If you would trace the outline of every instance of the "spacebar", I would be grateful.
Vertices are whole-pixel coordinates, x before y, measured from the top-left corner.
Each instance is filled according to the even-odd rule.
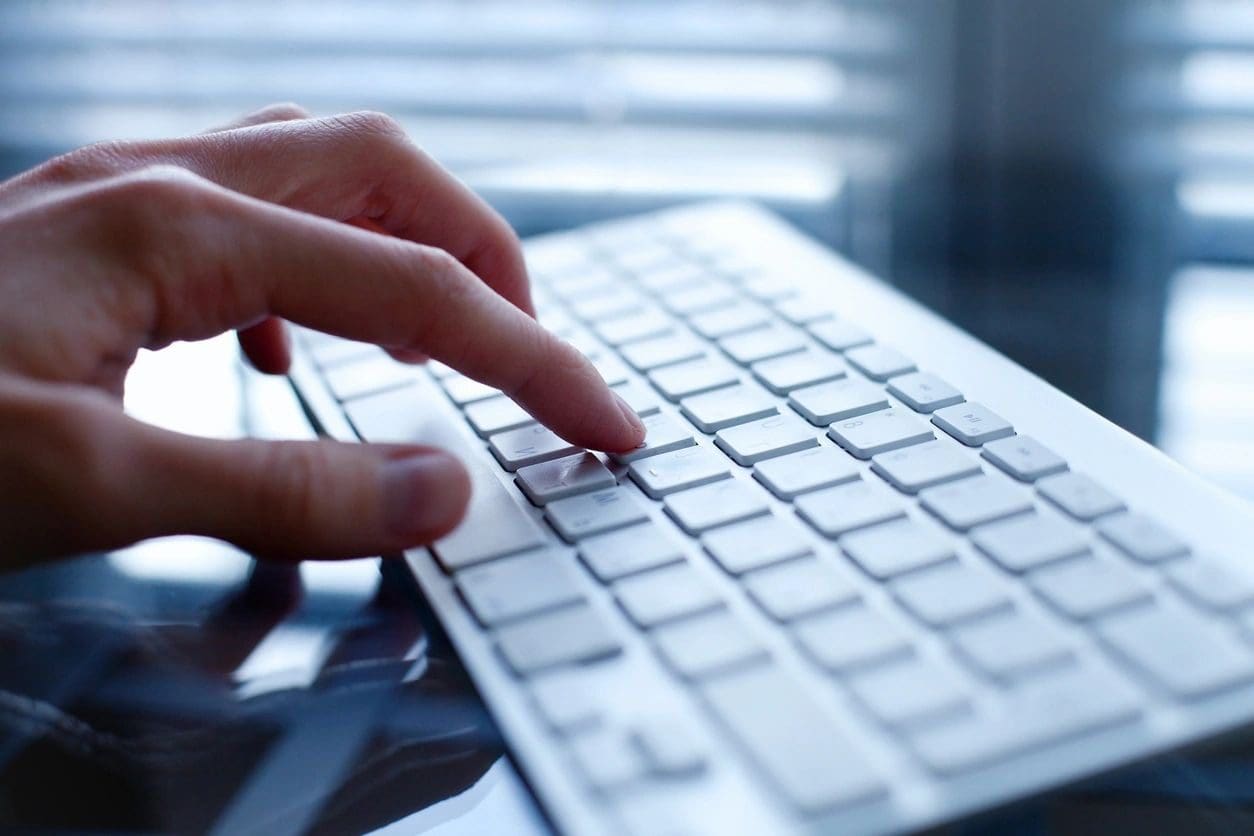
[[[472,497],[465,517],[456,529],[433,545],[432,550],[447,572],[542,545],[547,541],[540,526],[514,499],[483,462],[484,451],[468,442],[430,403],[425,403],[420,387],[414,386],[352,401],[345,405],[351,422],[364,439],[371,442],[410,443],[440,447],[455,455],[465,464],[471,479]]]

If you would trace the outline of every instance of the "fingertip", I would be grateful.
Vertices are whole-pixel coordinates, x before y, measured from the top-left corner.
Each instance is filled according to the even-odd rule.
[[[617,393],[611,392],[625,425],[625,430],[623,434],[624,444],[619,452],[635,449],[644,443],[646,431],[643,423],[633,408]]]

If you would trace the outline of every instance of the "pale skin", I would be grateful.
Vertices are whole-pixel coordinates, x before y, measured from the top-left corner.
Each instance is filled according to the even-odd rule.
[[[430,542],[457,526],[471,491],[461,463],[430,447],[306,441],[211,440],[158,429],[127,416],[120,405],[125,377],[139,350],[236,330],[245,355],[262,372],[283,373],[291,360],[283,320],[381,346],[406,363],[435,358],[510,395],[539,420],[576,445],[608,451],[628,450],[643,441],[643,426],[580,354],[537,325],[518,239],[499,215],[417,148],[389,117],[368,112],[315,120],[293,105],[276,105],[215,131],[180,139],[91,146],[55,159],[0,185],[0,556],[0,567],[16,567],[59,556],[114,548],[150,537],[187,532],[225,539],[259,556],[282,559],[327,558],[380,554]]]

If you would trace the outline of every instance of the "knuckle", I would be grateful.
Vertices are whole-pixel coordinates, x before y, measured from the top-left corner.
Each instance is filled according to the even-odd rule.
[[[328,471],[327,452],[319,445],[306,445],[284,442],[258,442],[256,454],[253,458],[255,468],[251,484],[251,505],[277,529],[292,531],[302,531],[318,523],[317,505],[318,486],[324,483],[320,477]]]
[[[332,124],[354,136],[394,141],[401,140],[407,141],[407,134],[398,121],[386,113],[366,110],[339,115],[331,118]]]
[[[268,121],[296,120],[309,118],[310,114],[305,108],[293,102],[278,102],[266,106],[256,113],[257,118]]]

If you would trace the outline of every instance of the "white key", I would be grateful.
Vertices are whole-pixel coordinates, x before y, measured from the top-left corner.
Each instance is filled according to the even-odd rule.
[[[535,423],[535,419],[513,400],[502,395],[470,404],[465,409],[465,414],[472,427],[480,437],[487,438],[497,433],[509,431]]]
[[[774,665],[764,665],[716,679],[702,689],[706,702],[780,794],[796,809],[804,813],[817,813],[885,793],[886,786],[869,760],[831,721],[826,712],[808,690]]]
[[[578,548],[581,558],[599,580],[608,582],[639,572],[676,562],[683,559],[683,550],[654,523],[645,523],[583,539]]]
[[[624,578],[614,584],[614,593],[619,603],[634,623],[645,629],[724,605],[714,587],[689,564],[681,562]]]
[[[940,408],[962,403],[964,399],[962,394],[940,378],[928,373],[915,372],[894,377],[888,384],[888,390],[917,412],[930,413]]]
[[[885,490],[861,480],[802,495],[796,499],[797,512],[807,522],[827,537],[834,538],[854,530],[904,516],[905,508]]]
[[[1236,609],[1254,602],[1254,581],[1249,576],[1232,571],[1213,560],[1200,557],[1196,559],[1177,562],[1166,569],[1166,574],[1171,583],[1189,598],[1201,605],[1212,609],[1224,611]]]
[[[961,712],[969,707],[968,689],[952,669],[929,658],[911,657],[852,677],[849,686],[856,698],[882,722],[891,727],[914,726]]]
[[[452,401],[459,406],[464,406],[471,403],[500,395],[499,390],[463,375],[458,374],[439,381]]]
[[[648,766],[643,756],[625,729],[613,727],[592,730],[573,737],[569,743],[569,751],[576,768],[590,789],[604,795],[620,791],[643,779],[647,774]]]
[[[571,455],[580,451],[578,448],[562,439],[546,427],[536,424],[496,434],[489,439],[489,448],[502,466],[509,471],[515,471],[521,467]]]
[[[608,386],[615,386],[628,381],[629,375],[626,366],[613,355],[607,354],[603,356],[596,356],[588,355],[595,369]]]
[[[973,665],[988,676],[1004,681],[1021,678],[1034,672],[1064,663],[1073,658],[1073,651],[1062,633],[1053,625],[1040,618],[1016,610],[958,627],[950,635],[960,653]]]
[[[652,393],[641,386],[627,381],[612,387],[614,392],[627,403],[628,407],[635,411],[637,415],[642,417],[656,413],[660,408],[660,403]]]
[[[417,371],[413,366],[400,363],[387,356],[340,363],[325,371],[324,375],[327,386],[338,400],[343,401],[369,394],[412,384],[417,378]]]
[[[613,294],[621,289],[622,280],[619,275],[607,267],[585,263],[561,276],[556,276],[548,282],[548,289],[559,298],[566,300],[600,295]]]
[[[460,593],[478,620],[488,627],[582,600],[583,596],[574,570],[574,553],[564,549],[544,549],[475,566],[456,573],[456,584]]]
[[[1029,576],[1030,582],[1037,593],[1062,613],[1076,619],[1089,619],[1121,608],[1151,601],[1152,593],[1148,585],[1126,565],[1102,556],[1094,556],[1069,561],[1040,569]]]
[[[895,350],[878,344],[849,349],[845,353],[846,359],[861,372],[876,381],[883,382],[895,376],[915,371],[916,367],[913,362]]]
[[[855,378],[845,378],[795,390],[789,395],[789,404],[815,426],[826,426],[835,421],[846,419],[889,408],[889,402],[880,388]]]
[[[919,495],[922,506],[954,528],[963,531],[979,525],[1032,510],[1031,498],[1018,487],[987,475],[983,475],[923,490]]]
[[[535,679],[529,690],[537,709],[547,726],[557,734],[566,734],[596,725],[602,717],[603,713],[594,694],[587,689],[585,678],[577,674],[558,672]]]
[[[1127,513],[1109,516],[1097,521],[1094,526],[1100,536],[1117,547],[1121,551],[1139,562],[1152,564],[1184,556],[1189,553],[1189,547],[1175,535],[1150,518],[1140,514]]]
[[[1008,437],[1014,434],[1013,426],[1007,421],[982,405],[977,403],[968,402],[935,410],[931,422],[964,444],[974,447],[979,446],[987,442]]]
[[[903,577],[892,583],[892,591],[901,604],[918,619],[933,627],[947,627],[1010,607],[1010,600],[1001,581],[988,571],[965,564],[956,562]]]
[[[779,498],[790,501],[802,493],[848,482],[859,478],[859,472],[852,459],[842,450],[829,446],[820,446],[759,462],[754,467],[753,475]]]
[[[776,325],[725,337],[719,340],[719,345],[733,360],[742,365],[747,365],[760,361],[800,351],[805,348],[805,340],[799,332]]]
[[[748,276],[741,284],[742,289],[759,300],[770,302],[776,302],[798,295],[798,289],[785,281],[778,275],[761,273]]]
[[[769,313],[759,305],[743,302],[731,306],[692,316],[689,320],[689,325],[698,333],[708,339],[716,339],[767,325],[771,321]]]
[[[555,667],[584,663],[610,657],[621,652],[621,645],[602,615],[586,603],[567,607],[501,627],[497,633],[499,650],[509,666],[518,676],[526,676]]]
[[[681,403],[681,412],[704,433],[713,433],[728,426],[773,415],[779,412],[774,400],[756,385],[741,384],[686,398]]]
[[[700,284],[709,278],[708,274],[701,266],[688,262],[678,262],[652,269],[639,275],[637,280],[640,286],[656,293],[672,291]]]
[[[979,474],[981,469],[977,461],[967,454],[947,443],[934,440],[873,456],[872,469],[899,490],[913,494],[926,488]]]
[[[1046,476],[1067,470],[1067,464],[1062,458],[1029,436],[1018,435],[1007,438],[993,441],[984,445],[981,452],[982,456],[1004,471],[1020,481],[1032,482]]]
[[[552,502],[546,506],[545,515],[563,538],[570,542],[644,521],[648,516],[637,498],[624,488],[617,487],[602,491],[570,497]]]
[[[321,370],[325,371],[341,363],[378,357],[384,354],[379,348],[371,344],[334,338],[322,340],[326,335],[322,335],[317,332],[305,331],[302,338],[307,344],[307,350],[315,363]],[[316,335],[311,341],[307,335]]]
[[[595,361],[605,353],[604,348],[589,332],[581,330],[566,334],[562,340],[568,344],[591,361]]]
[[[1091,521],[1101,516],[1125,509],[1123,502],[1085,475],[1072,472],[1066,472],[1040,479],[1036,484],[1036,488],[1039,493],[1072,516],[1082,521]]]
[[[795,525],[773,515],[768,515],[709,531],[701,537],[702,545],[727,572],[737,575],[766,566],[806,555],[811,552],[811,544]]]
[[[828,435],[842,447],[860,459],[868,459],[875,455],[933,439],[933,432],[909,413],[896,409],[888,409],[858,417],[836,422],[828,429]]]
[[[662,395],[671,401],[676,402],[686,397],[737,383],[740,375],[728,362],[716,357],[707,357],[701,359],[656,369],[648,374],[649,379]]]
[[[671,494],[664,499],[665,510],[688,534],[697,535],[709,529],[765,514],[769,510],[764,496],[760,488],[741,480],[729,479]]]
[[[1254,680],[1254,654],[1225,625],[1180,607],[1159,605],[1110,616],[1099,623],[1095,631],[1109,647],[1174,695],[1184,698],[1197,698]]]
[[[678,289],[665,291],[661,300],[663,305],[674,314],[685,317],[728,306],[740,301],[740,296],[731,288],[716,280],[708,280],[699,284],[695,284]]]
[[[1046,677],[1033,678],[1007,692],[996,710],[977,713],[962,721],[938,725],[918,732],[911,739],[912,748],[932,771],[943,774],[959,773],[994,763],[1024,751],[1136,718],[1142,698],[1125,682],[1102,670],[1072,667]]]
[[[844,352],[854,348],[872,343],[872,337],[864,331],[846,322],[839,320],[828,320],[809,325],[807,329],[820,343],[835,351]]]
[[[834,355],[812,348],[808,348],[802,351],[753,363],[752,369],[756,378],[777,394],[784,395],[795,389],[845,377],[848,371],[843,361]]]
[[[663,777],[687,777],[701,772],[706,767],[706,757],[703,748],[694,735],[690,726],[675,722],[650,718],[633,723],[632,738],[644,758],[650,774]]]
[[[1058,518],[1032,513],[978,527],[971,532],[972,542],[1009,572],[1023,572],[1032,570],[1047,563],[1084,554],[1089,550],[1088,542],[1082,530]]]
[[[658,628],[653,635],[657,648],[665,663],[680,676],[690,680],[700,680],[719,673],[767,659],[767,651],[742,623],[726,609],[721,609]]]
[[[932,526],[912,520],[897,520],[850,533],[840,539],[841,548],[866,572],[876,578],[885,579],[948,560],[954,556],[953,548],[945,537]]]
[[[803,650],[820,666],[833,673],[841,673],[907,654],[910,648],[905,629],[896,621],[865,604],[859,604],[826,612],[794,623],[795,636]]]
[[[636,292],[620,286],[608,292],[587,296],[571,296],[566,300],[575,316],[586,322],[591,322],[618,317],[643,310],[645,306],[643,297]]]
[[[811,298],[807,296],[797,296],[779,301],[774,305],[775,310],[784,318],[792,324],[802,326],[826,320],[834,319],[834,314],[827,308],[827,300]]]
[[[617,347],[637,341],[661,336],[671,332],[674,327],[673,321],[661,311],[654,308],[649,308],[642,311],[611,319],[602,320],[594,324],[593,328],[600,339],[612,346]]]
[[[426,365],[428,371],[438,382],[448,378],[459,374],[455,369],[443,363],[430,359]]]
[[[619,240],[606,245],[612,248],[614,260],[629,272],[643,275],[658,271],[670,270],[693,266],[682,260],[675,251],[665,244],[646,239],[639,243],[625,244]]]
[[[685,447],[693,446],[696,442],[690,430],[684,425],[664,413],[658,413],[641,418],[647,434],[641,446],[627,452],[611,454],[613,459],[620,464],[634,461]]]
[[[781,414],[720,430],[715,437],[715,444],[740,465],[748,466],[767,458],[782,455],[818,445],[818,441],[810,427],[792,415]]]
[[[709,447],[693,446],[632,462],[628,470],[629,475],[651,498],[658,499],[674,492],[710,483],[731,476],[727,460]]]
[[[859,598],[859,593],[848,572],[835,564],[813,559],[800,559],[752,572],[744,576],[742,583],[750,596],[768,615],[779,621],[787,622],[828,609],[851,603]]]
[[[706,355],[706,346],[688,334],[671,334],[635,342],[624,346],[620,350],[622,357],[637,371],[646,372],[652,369],[696,359]]]
[[[578,494],[613,487],[616,483],[615,477],[594,454],[583,452],[572,456],[519,468],[516,474],[516,481],[522,490],[534,504],[539,505]]]

